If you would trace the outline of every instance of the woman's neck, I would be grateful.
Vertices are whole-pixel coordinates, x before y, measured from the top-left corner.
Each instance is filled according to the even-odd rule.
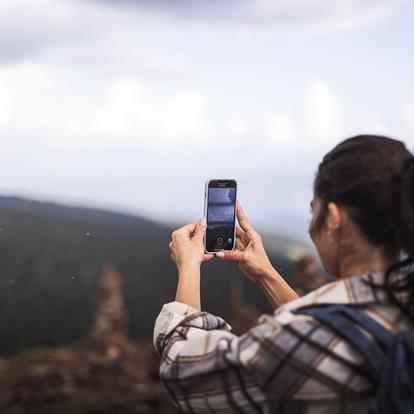
[[[398,255],[387,255],[382,248],[377,248],[365,245],[353,250],[353,251],[342,259],[339,264],[339,271],[338,273],[340,278],[344,278],[377,272],[386,272],[391,265],[397,261]]]

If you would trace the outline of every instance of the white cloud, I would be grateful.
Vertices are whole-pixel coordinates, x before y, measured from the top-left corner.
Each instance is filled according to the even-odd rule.
[[[0,5],[0,61],[16,61],[33,56],[53,48],[51,55],[59,57],[59,50],[67,51],[86,42],[94,42],[99,48],[106,47],[115,33],[120,34],[139,42],[141,33],[140,28],[145,26],[148,36],[155,36],[154,27],[163,30],[193,30],[203,31],[206,25],[212,24],[224,30],[232,30],[234,26],[247,27],[251,30],[272,29],[289,29],[311,31],[325,31],[352,29],[368,26],[383,20],[413,0],[349,0],[340,2],[329,0],[242,0],[178,1],[137,1],[35,0],[1,0]],[[145,67],[147,61],[141,61],[137,55],[133,60],[133,66],[137,61]],[[80,50],[80,56],[84,60],[89,58]],[[121,57],[121,62],[130,63],[127,57]],[[168,19],[159,19],[168,15]]]
[[[272,147],[279,148],[286,148],[291,144],[294,137],[293,132],[293,128],[292,124],[290,120],[283,116],[278,116],[271,120],[269,123],[268,144]]]
[[[191,140],[198,140],[205,136],[208,126],[204,97],[199,93],[192,91],[184,91],[172,96],[167,96],[161,100],[157,100],[151,97],[151,91],[145,89],[136,78],[122,78],[113,82],[110,86],[104,101],[97,111],[96,122],[96,130],[99,134],[140,143],[140,147],[153,148],[170,148],[180,144],[191,144]]]
[[[190,91],[188,92],[184,92],[172,98],[165,109],[165,115],[161,125],[161,130],[165,135],[175,137],[182,136],[186,138],[197,137],[201,134],[205,134],[208,127],[208,123],[206,117],[205,99],[201,94]]]
[[[1,49],[0,56],[0,60],[12,61],[26,57],[31,56],[40,49],[51,44],[61,43],[66,40],[73,40],[91,32],[91,27],[85,24],[85,18],[88,14],[81,13],[67,1],[41,0],[36,1],[35,3],[29,0],[22,0],[17,2],[12,0],[2,0],[0,3],[0,43]],[[84,7],[82,11],[86,11]]]
[[[136,77],[120,77],[113,79],[94,79],[90,77],[78,79],[70,72],[55,69],[44,64],[23,63],[12,65],[0,66],[0,125],[3,129],[2,140],[10,140],[10,130],[16,141],[30,135],[36,142],[63,147],[106,145],[130,145],[140,148],[173,148],[179,145],[202,145],[208,126],[205,99],[200,93],[190,90],[183,90],[158,97]]]
[[[8,119],[8,100],[7,91],[5,85],[0,83],[0,127],[6,124]]]
[[[84,132],[90,124],[90,108],[82,90],[82,82],[77,84],[72,78],[60,75],[51,68],[39,63],[28,62],[26,63],[12,64],[0,66],[0,89],[6,90],[6,104],[8,111],[8,116],[2,127],[8,132],[1,134],[3,140],[16,140],[29,138],[39,142],[58,142],[64,144],[67,139],[84,139]]]
[[[151,0],[135,2],[135,8],[145,9],[160,14],[166,14],[182,20],[196,20],[214,24],[222,23],[255,26],[261,26],[290,27],[325,30],[346,29],[353,29],[366,26],[383,20],[395,11],[412,0],[350,0],[344,1],[318,0],[228,0],[224,2],[220,0],[211,0],[207,2],[186,0],[177,2],[169,0],[155,1]],[[120,5],[131,8],[134,2],[127,0],[114,2],[98,0],[103,4]]]
[[[322,80],[317,80],[312,83],[309,89],[306,100],[306,118],[312,134],[319,142],[328,143],[337,140],[343,133],[341,108],[339,100],[328,85],[327,83]]]

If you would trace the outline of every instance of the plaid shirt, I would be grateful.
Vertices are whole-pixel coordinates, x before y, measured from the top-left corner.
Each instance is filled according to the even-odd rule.
[[[409,329],[410,324],[397,307],[389,302],[384,291],[369,286],[366,282],[382,283],[383,273],[373,273],[342,280],[328,284],[299,299],[290,302],[278,308],[273,315],[261,315],[258,324],[245,334],[238,337],[231,333],[231,327],[221,318],[177,302],[172,302],[164,305],[156,321],[154,332],[154,346],[161,357],[160,374],[162,380],[177,406],[184,411],[199,413],[304,413],[309,414],[336,413],[367,413],[375,391],[374,384],[358,368],[365,363],[357,351],[328,328],[309,316],[294,314],[293,309],[312,304],[356,304],[392,332]]]

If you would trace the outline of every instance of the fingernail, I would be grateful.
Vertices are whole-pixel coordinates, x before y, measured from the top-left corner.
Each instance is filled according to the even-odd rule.
[[[225,257],[225,253],[221,251],[220,251],[216,253],[216,256],[221,258]]]
[[[199,222],[202,226],[206,226],[207,222],[206,224],[206,220],[203,216],[203,218],[201,218]]]

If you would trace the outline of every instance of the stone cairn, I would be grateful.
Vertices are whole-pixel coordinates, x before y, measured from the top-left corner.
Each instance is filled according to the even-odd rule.
[[[96,358],[102,358],[108,361],[117,361],[122,359],[127,341],[126,335],[127,325],[127,313],[125,308],[122,290],[122,280],[116,269],[111,265],[106,265],[102,274],[98,291],[98,300],[99,302],[95,321],[88,337],[85,342],[85,346],[87,350],[91,351]]]

